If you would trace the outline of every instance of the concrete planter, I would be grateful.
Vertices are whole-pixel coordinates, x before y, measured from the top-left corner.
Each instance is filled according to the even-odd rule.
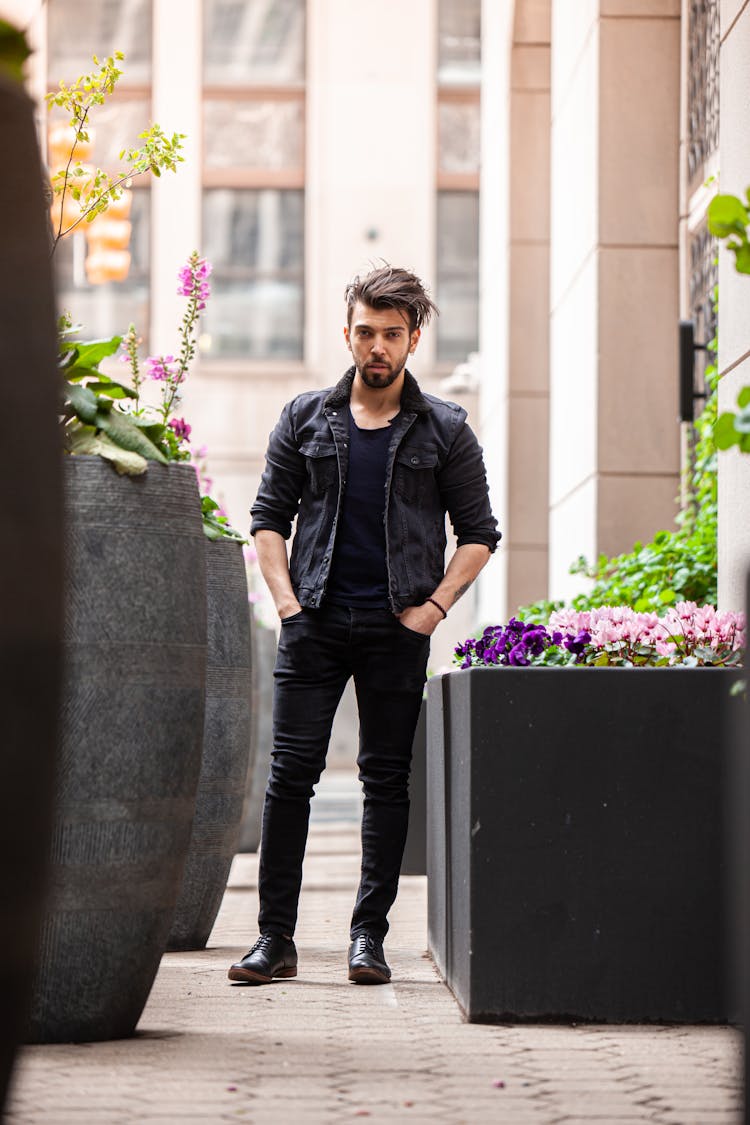
[[[730,686],[743,672],[708,669],[477,669],[434,677],[428,688],[428,833],[429,945],[438,967],[470,1021],[558,1020],[700,1022],[726,1020],[723,801],[725,754],[720,721],[732,705]]]
[[[40,973],[36,985],[29,1039],[33,1042],[85,1041],[124,1037],[133,1032],[151,988],[169,933],[190,837],[200,765],[204,710],[206,650],[205,552],[196,479],[191,466],[152,464],[141,478],[119,477],[109,465],[95,456],[65,458],[67,580],[64,682],[56,818],[52,852],[52,901],[43,926]]]
[[[265,790],[270,770],[273,745],[273,673],[275,664],[277,643],[275,631],[253,624],[253,711],[252,748],[248,771],[238,850],[243,853],[258,851],[260,844]]]
[[[212,542],[205,540],[208,634],[205,717],[202,761],[192,833],[183,879],[167,947],[171,950],[204,949],[220,907],[232,861],[237,850],[251,743],[251,673],[250,618],[246,575],[241,544],[228,540]]]
[[[3,409],[0,415],[0,446],[9,475],[4,492],[4,530],[0,567],[3,607],[0,619],[0,710],[3,728],[0,767],[0,913],[4,923],[0,932],[0,1119],[4,1119],[3,1110],[17,1047],[23,1041],[47,880],[52,817],[62,655],[62,491],[60,479],[61,437],[58,421],[60,387],[57,363],[56,317],[41,164],[35,125],[35,105],[18,83],[0,75],[0,141],[3,151],[14,154],[8,174],[0,178],[0,233],[3,267],[0,277],[0,369],[3,373]]]

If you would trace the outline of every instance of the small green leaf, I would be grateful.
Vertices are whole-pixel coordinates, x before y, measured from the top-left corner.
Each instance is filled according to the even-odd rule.
[[[167,458],[134,423],[130,417],[122,412],[113,410],[109,413],[105,413],[100,409],[97,413],[95,423],[115,444],[124,449],[137,453],[150,460],[155,460],[163,464],[168,464]]]
[[[718,194],[711,201],[707,210],[707,218],[709,230],[718,238],[725,238],[733,232],[744,233],[745,228],[750,220],[747,210],[739,199],[735,196],[727,194]]]
[[[136,393],[130,388],[113,380],[106,379],[86,384],[87,388],[91,390],[98,395],[103,395],[113,399],[136,398]]]
[[[148,464],[147,460],[137,453],[126,450],[114,443],[104,434],[94,434],[93,429],[77,429],[71,436],[69,444],[70,453],[97,455],[111,462],[120,475],[139,475],[146,471]]]
[[[734,421],[735,415],[731,412],[723,412],[718,418],[714,425],[714,440],[716,445],[719,450],[727,450],[737,443],[738,435],[734,425]]]
[[[76,356],[73,367],[84,367],[90,369],[96,369],[101,361],[106,357],[114,354],[118,349],[121,343],[121,336],[116,336],[109,339],[99,340],[75,344]]]
[[[741,388],[737,397],[737,404],[740,409],[750,405],[750,385]]]
[[[96,394],[87,387],[78,384],[66,383],[65,388],[65,402],[69,403],[76,415],[85,423],[90,425],[94,424],[97,415],[99,404]]]
[[[750,245],[746,240],[742,245],[731,248],[735,255],[735,268],[738,273],[745,274],[750,274]]]
[[[154,444],[158,444],[163,438],[167,429],[164,424],[150,421],[133,416],[133,420],[135,424]]]

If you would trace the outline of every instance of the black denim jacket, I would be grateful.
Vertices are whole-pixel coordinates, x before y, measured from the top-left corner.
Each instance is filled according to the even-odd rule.
[[[406,371],[400,413],[393,423],[386,472],[385,532],[390,602],[394,613],[424,602],[444,576],[445,515],[448,511],[458,544],[481,543],[494,552],[500,537],[490,506],[482,451],[466,420],[466,411],[458,405],[421,392],[414,377]],[[349,403],[355,370],[352,366],[333,389],[305,392],[286,405],[270,438],[265,467],[252,511],[251,535],[268,528],[289,539],[295,515],[297,523],[290,564],[292,585],[301,606],[316,607],[322,603],[329,574],[348,469]]]

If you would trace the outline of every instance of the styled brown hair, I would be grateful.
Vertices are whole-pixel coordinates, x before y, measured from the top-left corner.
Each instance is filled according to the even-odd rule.
[[[360,302],[374,309],[394,308],[407,314],[411,333],[429,322],[433,313],[439,316],[439,310],[427,293],[420,279],[414,274],[404,269],[392,266],[387,263],[363,276],[356,276],[346,287],[347,322],[350,327],[355,303]]]

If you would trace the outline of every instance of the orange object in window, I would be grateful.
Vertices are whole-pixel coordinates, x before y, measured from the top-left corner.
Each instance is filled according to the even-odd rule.
[[[85,265],[88,282],[93,285],[101,284],[112,281],[122,281],[126,279],[130,266],[131,256],[129,251],[120,249],[96,249],[88,254]]]

